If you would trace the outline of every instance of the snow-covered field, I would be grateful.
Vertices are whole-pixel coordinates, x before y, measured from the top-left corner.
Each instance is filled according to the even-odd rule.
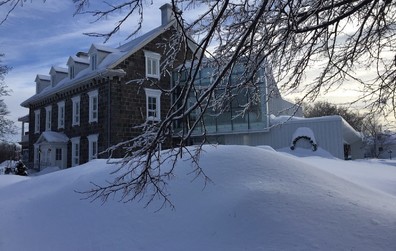
[[[90,181],[101,182],[109,178],[109,173],[114,167],[105,164],[105,160],[96,160],[81,166],[32,177],[22,177],[10,175],[0,175],[0,250],[85,250],[228,250],[396,250],[396,162],[375,160],[346,161],[321,157],[296,157],[284,152],[277,152],[268,147],[226,146],[205,146],[205,152],[201,159],[201,165],[213,182],[204,187],[202,179],[193,180],[194,176],[189,174],[192,169],[188,161],[179,161],[174,180],[170,181],[168,191],[176,208],[172,210],[168,207],[156,212],[161,202],[155,201],[148,208],[144,208],[144,202],[122,203],[112,199],[102,205],[100,201],[82,200],[82,195],[74,191],[90,189]]]

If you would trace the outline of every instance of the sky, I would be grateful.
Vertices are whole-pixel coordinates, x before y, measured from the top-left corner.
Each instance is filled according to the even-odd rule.
[[[90,37],[82,34],[88,32],[103,32],[110,31],[117,20],[117,16],[111,16],[102,22],[92,23],[95,19],[88,14],[73,16],[75,9],[72,0],[47,0],[46,2],[40,1],[28,1],[14,10],[8,18],[0,27],[0,52],[5,54],[1,63],[13,68],[6,76],[5,81],[11,91],[10,96],[3,98],[10,112],[9,119],[15,121],[18,128],[22,126],[21,122],[17,122],[18,118],[28,114],[28,109],[19,106],[23,101],[35,94],[35,78],[37,74],[49,75],[50,66],[61,66],[65,67],[68,57],[74,55],[80,51],[87,51],[92,43],[103,43],[105,39]],[[159,7],[169,1],[163,0],[157,0],[151,5],[151,1],[146,1],[144,22],[142,30],[137,36],[151,29],[160,25],[161,17]],[[130,31],[134,30],[136,26],[136,20],[132,17],[122,28],[120,32],[105,44],[116,47],[121,44],[125,43]],[[0,19],[4,18],[7,9],[0,7]],[[19,141],[21,136],[19,133],[10,139],[10,141]],[[94,9],[93,4],[89,8]]]
[[[211,180],[206,186],[201,176],[194,180],[194,168],[187,154],[177,163],[172,178],[168,180],[167,193],[175,208],[167,206],[158,211],[163,202],[157,198],[146,208],[149,196],[127,203],[120,202],[121,194],[110,196],[107,202],[84,200],[85,196],[74,191],[86,191],[93,187],[92,182],[102,185],[116,177],[111,172],[118,167],[109,164],[103,159],[94,160],[83,165],[58,171],[51,167],[42,171],[42,175],[25,177],[13,175],[0,175],[0,250],[36,250],[45,251],[82,250],[86,251],[107,250],[124,250],[145,251],[149,250],[198,251],[226,250],[230,251],[251,250],[341,250],[394,251],[396,247],[396,160],[367,159],[346,161],[323,156],[324,150],[314,152],[320,156],[296,157],[290,153],[308,156],[314,153],[309,149],[298,148],[294,151],[278,152],[270,147],[228,146],[213,146],[205,145],[200,158],[200,165]],[[160,170],[164,173],[173,166],[165,161]],[[167,158],[164,151],[163,159]]]

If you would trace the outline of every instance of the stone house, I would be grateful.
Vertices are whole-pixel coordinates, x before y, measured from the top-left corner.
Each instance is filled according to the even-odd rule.
[[[148,120],[158,122],[169,108],[171,103],[170,97],[161,93],[161,88],[169,88],[170,76],[166,74],[161,75],[160,67],[165,54],[169,47],[166,42],[172,34],[177,31],[176,23],[172,16],[171,4],[165,4],[160,8],[162,21],[160,26],[117,48],[113,48],[102,45],[92,44],[88,52],[78,52],[75,56],[70,56],[67,62],[67,68],[57,67],[52,67],[48,75],[36,75],[36,94],[22,102],[21,106],[29,108],[29,115],[19,121],[30,124],[28,138],[24,134],[22,141],[29,165],[37,169],[41,169],[47,166],[57,166],[64,168],[82,164],[96,157],[99,153],[120,142],[138,135],[142,130],[136,127]],[[155,86],[151,84],[153,79],[159,80]],[[113,157],[119,157],[117,151]],[[27,139],[30,144],[25,144]]]

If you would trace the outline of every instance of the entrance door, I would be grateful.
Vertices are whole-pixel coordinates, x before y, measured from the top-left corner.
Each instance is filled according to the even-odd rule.
[[[344,144],[344,156],[345,160],[350,160],[351,158],[351,146],[348,144]]]

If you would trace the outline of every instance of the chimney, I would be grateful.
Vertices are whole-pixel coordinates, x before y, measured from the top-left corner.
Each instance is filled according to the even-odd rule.
[[[84,58],[88,59],[89,57],[88,53],[84,52],[78,52],[77,51],[76,56],[80,58]]]
[[[161,25],[165,25],[167,24],[174,19],[174,13],[173,15],[172,5],[168,3],[166,4],[165,4],[160,7],[161,13]]]

